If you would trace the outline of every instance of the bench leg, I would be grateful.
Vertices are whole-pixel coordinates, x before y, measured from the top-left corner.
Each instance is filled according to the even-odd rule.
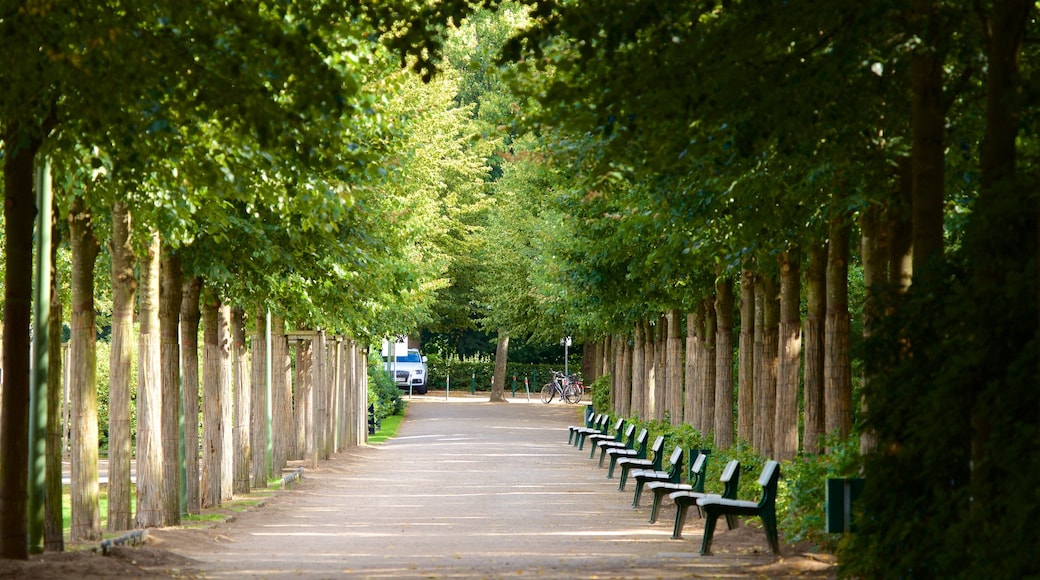
[[[608,448],[607,447],[604,447],[600,448],[600,454],[598,464],[599,467],[603,467],[604,458],[606,457]]]
[[[618,491],[624,491],[625,487],[626,487],[627,479],[630,469],[627,464],[622,465],[620,478],[619,483]]]
[[[590,453],[589,457],[590,459],[594,458],[598,445],[592,445],[594,446],[590,446]]]
[[[775,555],[779,555],[780,553],[775,506],[767,506],[762,509],[760,515],[770,548]]]
[[[653,490],[654,497],[652,503],[649,521],[652,524],[656,522],[657,517],[665,490],[665,488]]]
[[[633,502],[632,503],[633,507],[639,507],[639,503],[641,494],[643,490],[645,483],[642,479],[637,478],[635,485],[634,492]]]
[[[587,433],[580,433],[579,436],[578,444],[577,446],[579,450],[583,450],[584,445],[586,437],[587,437]]]
[[[711,545],[715,528],[719,514],[710,509],[704,509],[705,525],[700,552],[701,556],[711,555]]]
[[[677,509],[674,522],[673,533],[670,539],[682,539],[682,532],[685,522],[689,506],[689,504],[682,501],[676,500],[676,507]]]
[[[613,475],[618,457],[620,457],[616,455],[611,455],[607,475],[607,479],[613,478]]]

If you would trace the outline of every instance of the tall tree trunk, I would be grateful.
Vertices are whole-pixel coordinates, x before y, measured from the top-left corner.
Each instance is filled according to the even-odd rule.
[[[698,387],[702,395],[701,417],[702,431],[705,435],[714,432],[715,399],[717,335],[717,317],[715,307],[716,299],[713,295],[704,299],[704,345],[703,372],[699,373],[703,382]]]
[[[508,358],[509,334],[503,329],[499,329],[498,334],[494,371],[493,386],[490,398],[490,402],[505,402],[505,391],[506,373]]]
[[[684,406],[685,404],[684,415],[686,422],[690,424],[698,431],[703,431],[703,425],[700,423],[703,393],[702,388],[703,381],[698,373],[702,371],[701,365],[704,355],[704,315],[703,304],[699,304],[694,310],[687,315],[686,368]]]
[[[918,42],[910,57],[912,102],[913,248],[913,268],[915,277],[922,275],[924,265],[943,254],[943,229],[946,108],[943,101],[943,64],[946,47],[944,25],[939,15],[939,4],[931,0],[914,0],[912,23]]]
[[[881,207],[875,205],[864,209],[860,214],[860,226],[861,238],[860,253],[866,292],[862,312],[863,335],[865,340],[869,338],[882,315],[878,293],[882,292],[889,285],[887,257],[890,255],[886,236],[887,230],[884,226]],[[866,454],[876,448],[876,436],[872,429],[866,428],[860,432],[861,453]],[[870,379],[866,372],[862,378],[863,392],[867,392]],[[861,412],[865,413],[869,402],[864,398],[861,402]]]
[[[203,322],[202,416],[203,424],[203,437],[201,471],[201,504],[203,508],[215,507],[221,504],[221,474],[223,447],[221,416],[221,364],[219,318],[220,303],[212,290],[206,288],[202,304]]]
[[[250,422],[251,430],[252,470],[251,474],[253,487],[262,489],[267,487],[267,411],[266,366],[267,350],[268,346],[266,340],[266,309],[259,306],[256,310],[252,343],[251,361],[252,377],[251,418]]]
[[[657,317],[654,340],[654,365],[656,380],[656,390],[655,399],[657,403],[655,410],[655,419],[659,421],[667,421],[668,405],[668,393],[669,387],[667,383],[668,376],[667,365],[667,323],[664,315]]]
[[[135,275],[136,258],[134,254],[131,240],[132,222],[128,207],[119,201],[112,205],[112,232],[110,245],[111,261],[110,271],[112,295],[109,402],[109,469],[107,519],[107,528],[110,533],[133,528],[131,473],[132,446],[131,425],[131,375],[134,307],[136,302],[137,282]]]
[[[273,365],[272,374],[272,401],[274,453],[272,471],[274,475],[279,477],[292,451],[292,443],[295,437],[292,419],[292,397],[290,376],[291,366],[285,334],[285,321],[282,317],[272,315],[271,345]]]
[[[181,350],[183,374],[183,396],[185,465],[186,503],[185,510],[190,514],[198,514],[201,508],[199,438],[200,425],[199,408],[200,385],[199,380],[199,330],[201,317],[200,300],[202,285],[200,278],[192,277],[184,282],[180,317],[181,333]]]
[[[730,447],[734,442],[733,391],[734,382],[733,371],[733,319],[734,301],[732,281],[721,274],[716,282],[716,301],[715,305],[717,329],[716,338],[716,371],[714,421],[714,442],[717,448]]]
[[[849,227],[841,215],[830,219],[829,246],[826,279],[825,359],[824,378],[825,425],[827,434],[837,434],[844,439],[850,434],[852,425],[851,369],[849,356],[850,340],[850,320],[848,304],[848,281]]]
[[[771,274],[760,276],[759,285],[762,289],[762,355],[758,365],[756,387],[755,412],[755,436],[754,447],[763,456],[770,457],[774,454],[775,434],[776,394],[778,347],[779,299],[776,278]]]
[[[913,270],[913,225],[911,211],[913,200],[913,177],[911,157],[901,157],[898,162],[898,186],[897,197],[888,209],[887,236],[890,240],[890,247],[888,279],[900,289],[904,291],[910,286]]]
[[[74,542],[99,540],[101,536],[99,504],[97,391],[96,366],[96,333],[94,296],[93,289],[95,263],[99,250],[93,231],[90,211],[80,198],[76,197],[69,210],[70,242],[72,253],[72,302],[70,352],[70,396],[72,412],[71,501],[71,519],[70,540]],[[5,360],[6,391],[13,390],[17,386]]]
[[[644,321],[640,320],[634,328],[632,351],[631,378],[631,414],[644,420],[648,418],[645,399],[647,374],[645,365],[646,361],[645,354],[645,336],[646,326]]]
[[[584,341],[582,345],[581,374],[585,384],[591,384],[596,378],[596,367],[595,363],[596,357],[596,351],[599,345],[599,341]]]
[[[826,267],[828,250],[826,245],[816,245],[809,249],[809,263],[805,273],[807,313],[804,332],[805,348],[805,362],[803,388],[804,425],[803,444],[805,453],[816,454],[822,452],[821,437],[825,434],[824,391],[824,373],[825,359],[824,355],[826,306]]]
[[[611,355],[614,346],[613,344],[611,335],[607,335],[604,339],[602,358],[599,374],[601,376],[608,376],[612,374]]]
[[[181,446],[181,418],[182,402],[180,365],[181,361],[179,336],[180,312],[183,299],[183,277],[179,259],[165,251],[161,257],[159,300],[160,352],[162,402],[161,419],[162,423],[163,483],[165,490],[164,519],[167,525],[179,525],[181,512],[181,467],[182,463]]]
[[[253,391],[250,380],[250,367],[246,340],[245,313],[241,307],[236,307],[231,310],[231,319],[234,379],[234,393],[235,401],[233,409],[235,428],[233,434],[234,482],[233,489],[234,493],[246,494],[250,493],[250,469],[253,456],[251,441],[250,423],[252,403],[251,398]]]
[[[624,353],[624,348],[619,335],[614,336],[611,362],[612,366],[612,392],[615,393],[614,403],[617,407],[621,405],[621,398],[626,389],[631,388],[630,383],[623,371]]]
[[[631,380],[632,375],[633,357],[633,345],[627,340],[620,340],[618,344],[618,351],[620,359],[620,371],[619,375],[622,379],[621,402],[623,411],[622,415],[631,416],[629,412],[634,391]]]
[[[1,127],[5,144],[4,167],[4,201],[5,255],[3,333],[3,398],[0,412],[0,486],[0,558],[28,559],[27,497],[28,489],[28,448],[30,373],[30,321],[31,317],[33,229],[36,216],[35,194],[33,189],[34,157],[41,144],[40,139],[24,138],[16,123]],[[89,212],[85,217],[89,233]],[[82,513],[77,522],[83,527]],[[76,219],[70,210],[70,221]],[[94,475],[96,481],[96,448]],[[96,435],[96,415],[93,427]]]
[[[645,327],[643,352],[644,356],[644,410],[646,419],[660,419],[658,409],[661,403],[658,399],[658,384],[655,346],[656,326],[648,319]]]
[[[234,460],[233,433],[234,420],[232,410],[233,399],[231,351],[230,307],[222,302],[218,308],[218,337],[220,368],[219,374],[220,438],[221,451],[220,458],[220,494],[221,502],[230,501],[233,497]]]
[[[683,390],[683,377],[684,373],[683,356],[683,342],[681,338],[681,326],[680,313],[676,308],[668,311],[666,315],[667,333],[667,362],[666,366],[668,390],[668,403],[667,410],[671,425],[676,426],[681,425],[684,419]]]
[[[62,461],[64,454],[61,414],[63,393],[62,334],[63,321],[59,274],[56,266],[61,234],[58,225],[60,218],[58,205],[55,201],[52,205],[50,268],[51,273],[49,295],[50,303],[48,325],[48,349],[49,367],[47,393],[47,429],[45,453],[46,457],[46,482],[44,548],[47,552],[60,552],[64,550],[62,495]]]
[[[325,381],[325,354],[323,332],[319,330],[315,335],[313,342],[312,389],[313,413],[313,430],[312,443],[314,450],[312,461],[313,467],[317,467],[318,459],[322,456],[324,441],[325,399],[326,388]]]
[[[153,229],[145,256],[140,261],[140,299],[139,314],[137,424],[136,484],[137,498],[136,521],[138,526],[143,528],[162,526],[166,524],[163,516],[166,503],[166,487],[163,482],[162,404],[160,329],[159,322],[160,266],[160,241],[158,232]]]
[[[313,452],[312,439],[310,435],[313,431],[313,364],[314,356],[312,340],[302,340],[296,348],[296,361],[294,407],[297,458],[306,460],[311,457]]]
[[[779,332],[779,345],[777,373],[774,458],[781,461],[794,459],[799,449],[798,418],[799,369],[802,347],[800,308],[801,284],[800,257],[796,249],[780,252],[777,259],[780,273]]]
[[[745,268],[741,276],[739,313],[740,311],[740,329],[738,349],[738,383],[737,406],[737,435],[739,439],[749,443],[754,441],[755,409],[756,396],[755,385],[756,374],[755,370],[756,352],[755,336],[760,330],[756,325],[756,288],[754,271]]]

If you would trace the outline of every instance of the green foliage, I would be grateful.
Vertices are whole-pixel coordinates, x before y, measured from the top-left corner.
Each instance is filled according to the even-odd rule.
[[[100,339],[96,344],[97,362],[96,368],[97,390],[97,414],[99,441],[99,447],[107,450],[109,439],[109,403],[110,381],[110,357],[111,343]],[[137,341],[131,341],[132,354],[131,359],[130,384],[130,427],[131,445],[136,439],[137,414],[136,410],[138,370]]]
[[[430,389],[444,389],[450,376],[450,390],[455,391],[475,389],[477,391],[490,391],[494,369],[494,358],[486,355],[464,359],[453,355],[443,356],[432,354],[427,356],[429,376],[428,383]],[[518,394],[524,392],[524,384],[525,378],[532,393],[536,393],[549,379],[551,370],[563,370],[562,365],[552,364],[520,363],[509,362],[507,366],[505,391],[512,393],[515,378],[515,387]]]
[[[819,455],[801,455],[792,461],[783,463],[777,501],[778,523],[786,542],[793,543],[806,541],[830,551],[834,551],[842,535],[825,533],[825,501],[826,497],[825,482],[828,478],[843,477],[857,477],[860,463],[859,438],[854,436],[842,441],[835,437],[824,438],[823,445],[829,449],[828,453]]]
[[[374,408],[377,420],[381,420],[387,417],[403,413],[406,404],[402,397],[399,389],[388,372],[383,367],[379,360],[377,351],[370,359],[368,367],[369,391],[369,404]]]
[[[610,393],[611,375],[602,375],[595,380],[589,387],[591,392],[593,406],[596,413],[604,413],[610,411]]]

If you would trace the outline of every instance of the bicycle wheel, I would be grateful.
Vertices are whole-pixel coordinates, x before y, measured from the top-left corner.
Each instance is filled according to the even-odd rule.
[[[550,403],[555,395],[555,390],[552,384],[547,384],[542,387],[541,393],[541,401],[544,403]]]
[[[565,401],[569,403],[575,404],[581,401],[582,397],[582,390],[574,384],[568,384],[565,389],[564,394]]]

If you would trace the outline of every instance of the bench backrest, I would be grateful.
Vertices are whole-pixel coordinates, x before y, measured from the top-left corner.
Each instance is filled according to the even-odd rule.
[[[651,448],[651,452],[655,455],[651,467],[648,469],[659,471],[663,469],[663,460],[664,458],[662,452],[664,444],[664,435],[659,435],[655,440]]]
[[[615,436],[615,441],[621,441],[624,435],[624,430],[625,418],[618,418],[614,428]]]
[[[760,508],[768,504],[775,503],[777,493],[778,481],[780,474],[780,470],[778,462],[774,460],[769,460],[763,467],[762,472],[758,480],[758,484],[762,487],[762,495],[758,504]]]
[[[684,449],[680,446],[676,446],[669,459],[669,462],[671,466],[669,472],[669,481],[675,483],[679,483],[682,473],[684,453]]]
[[[642,428],[636,438],[636,442],[638,446],[637,452],[635,456],[637,458],[645,458],[647,454],[647,443],[649,434],[647,428]]]
[[[720,480],[724,485],[724,489],[722,493],[722,498],[732,499],[736,499],[739,486],[740,470],[740,465],[738,460],[731,460],[727,465],[722,474]]]
[[[609,415],[605,413],[599,415],[594,427],[600,431],[604,430],[609,423]]]
[[[625,443],[625,447],[629,448],[633,448],[635,439],[635,434],[636,424],[629,424],[626,428],[624,433]]]
[[[696,459],[689,464],[690,465],[687,480],[693,491],[703,493],[704,489],[706,471],[708,455],[703,453],[698,452]]]

